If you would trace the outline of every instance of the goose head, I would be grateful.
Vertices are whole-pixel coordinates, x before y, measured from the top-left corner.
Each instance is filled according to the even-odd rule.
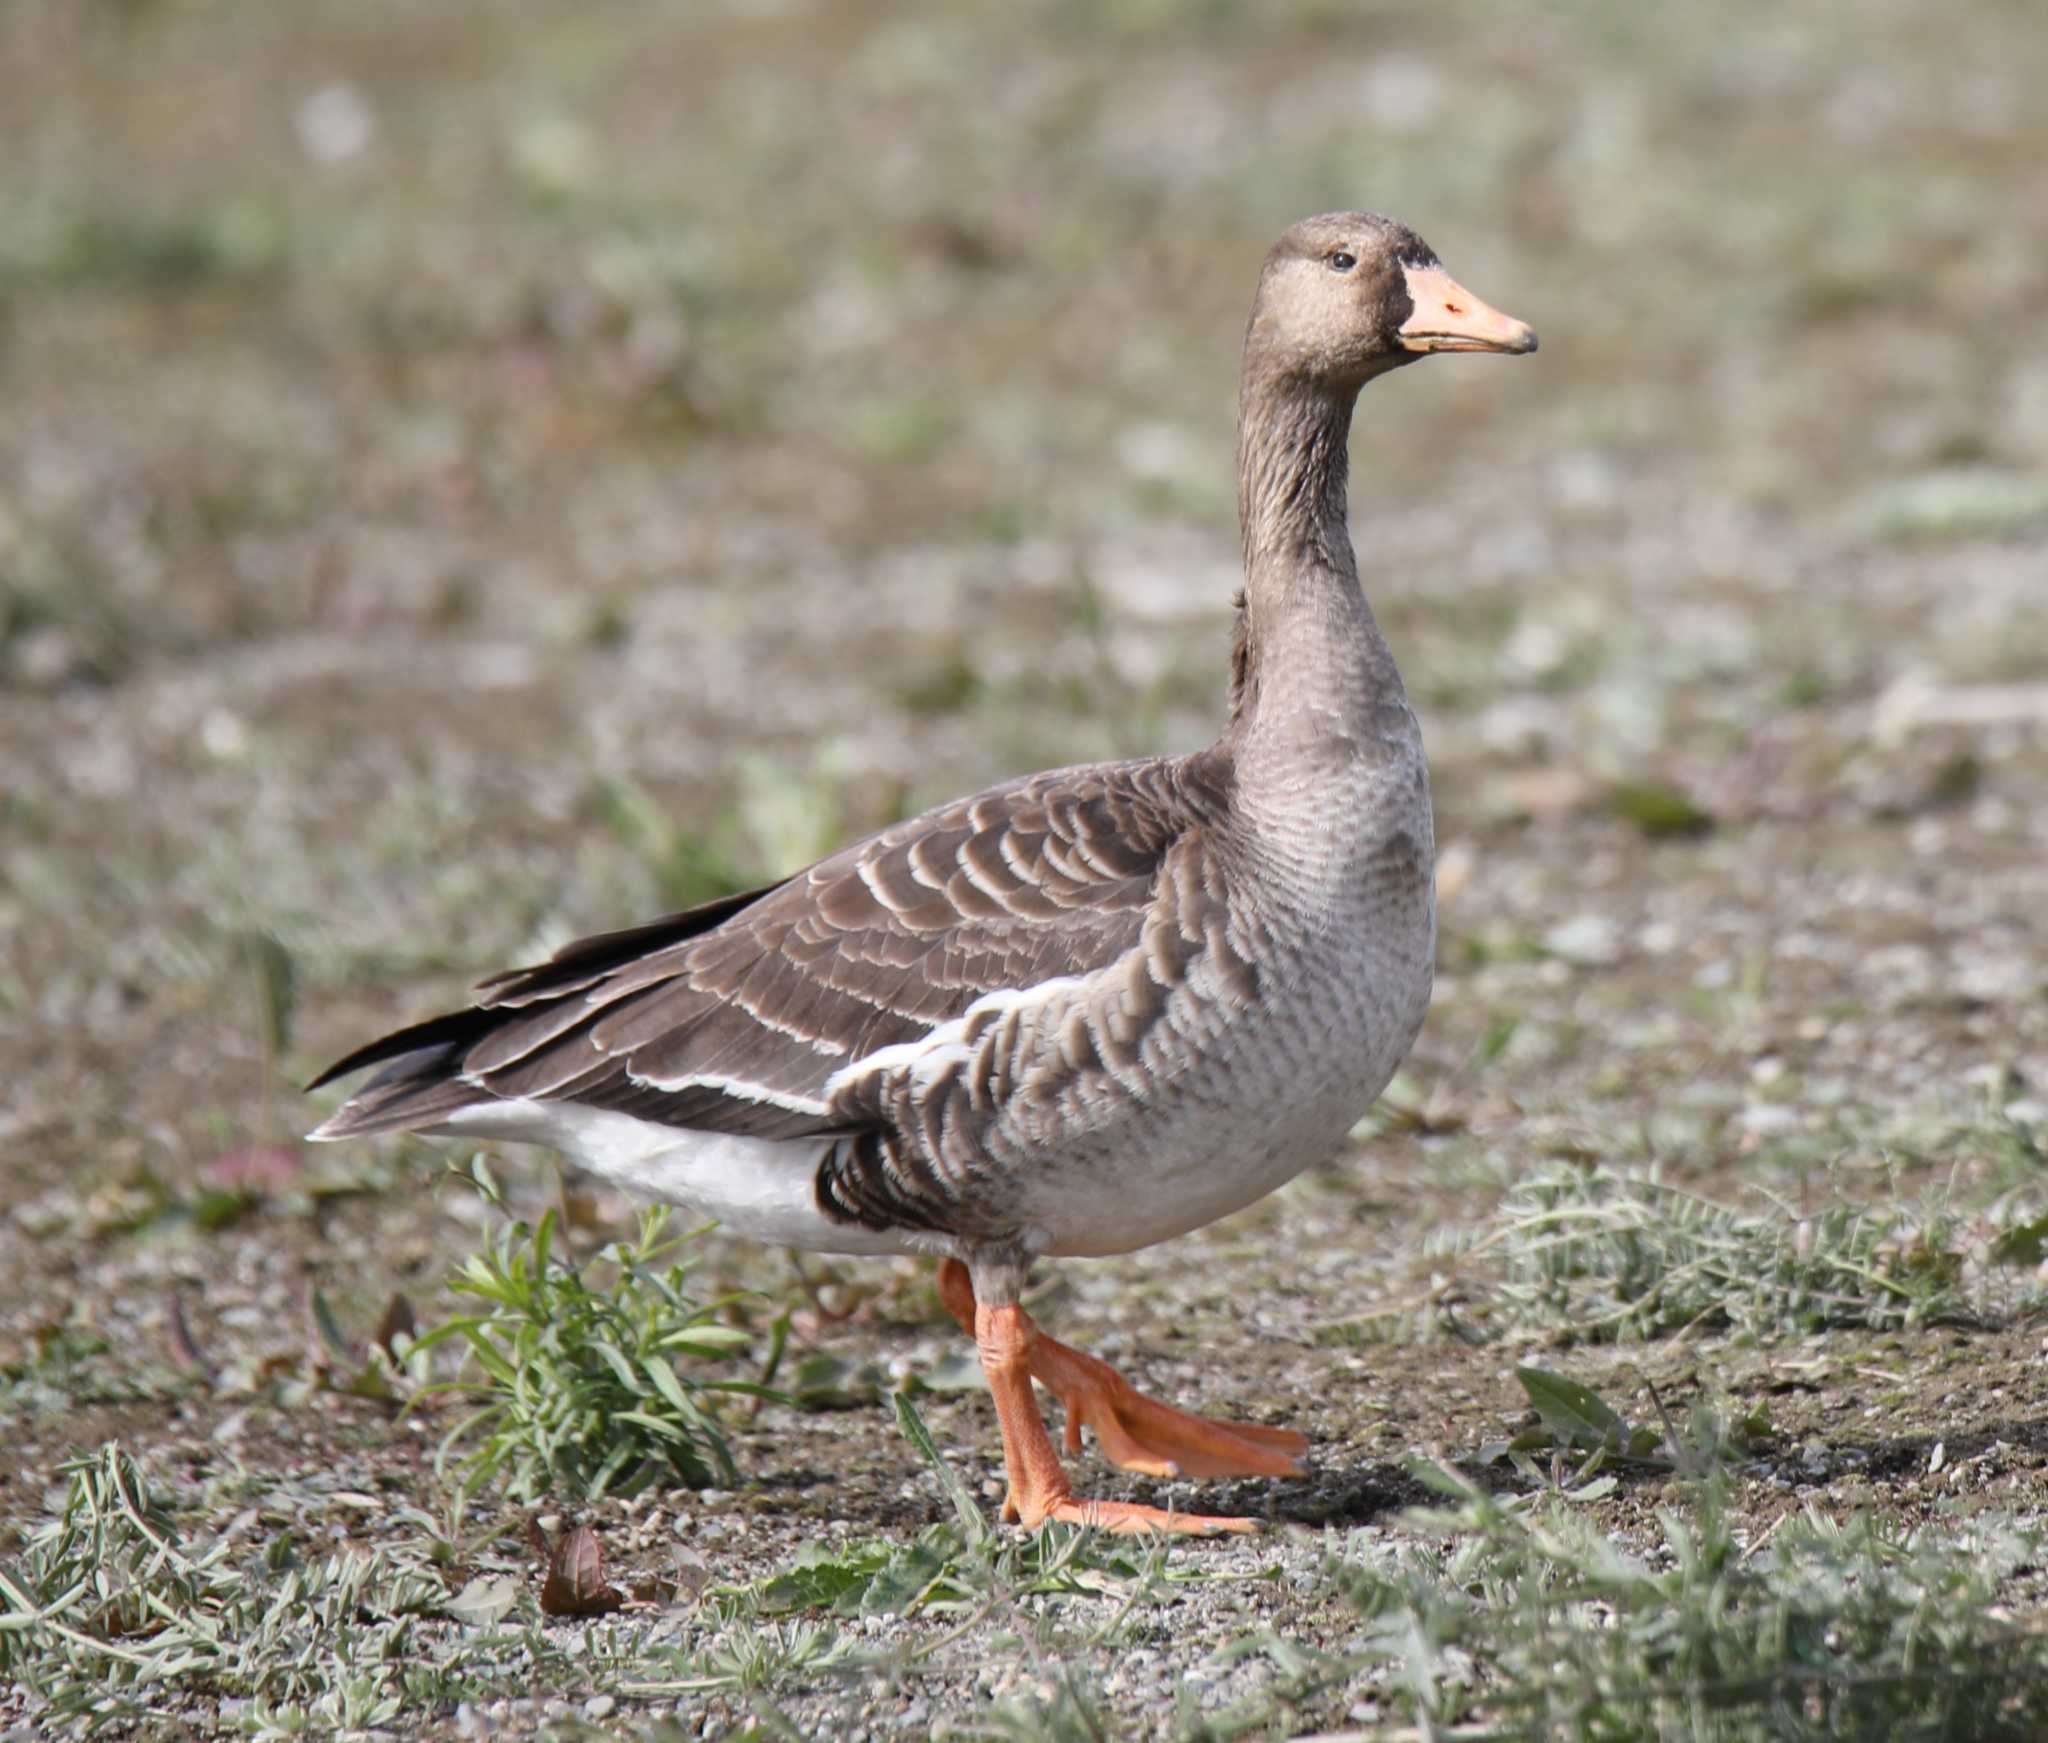
[[[1500,312],[1467,291],[1449,275],[1425,241],[1404,225],[1372,213],[1324,214],[1298,222],[1281,237],[1267,257],[1247,336],[1247,369],[1339,390],[1354,390],[1370,378],[1434,352],[1466,351],[1523,354],[1537,350],[1537,336],[1529,326]]]

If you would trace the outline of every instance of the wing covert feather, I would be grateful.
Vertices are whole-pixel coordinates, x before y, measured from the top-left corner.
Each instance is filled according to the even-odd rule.
[[[1209,757],[1090,766],[1029,777],[894,826],[751,898],[706,930],[670,941],[661,924],[568,947],[553,963],[488,981],[476,1009],[488,1026],[457,1065],[462,1078],[490,1094],[558,1097],[692,1128],[783,1138],[838,1129],[844,1117],[826,1112],[823,1084],[847,1062],[920,1036],[990,992],[1091,972],[1143,944],[1161,982],[1175,978],[1190,942],[1145,921],[1173,843],[1223,811],[1228,770]],[[651,950],[621,949],[644,937]]]

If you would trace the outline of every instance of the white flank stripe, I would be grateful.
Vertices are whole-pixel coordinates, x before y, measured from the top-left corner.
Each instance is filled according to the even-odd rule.
[[[779,1107],[795,1112],[822,1115],[828,1111],[824,1101],[770,1089],[761,1085],[730,1077],[700,1073],[674,1078],[652,1077],[636,1071],[628,1064],[626,1074],[632,1082],[666,1093],[676,1093],[695,1088],[709,1088],[751,1102]]]

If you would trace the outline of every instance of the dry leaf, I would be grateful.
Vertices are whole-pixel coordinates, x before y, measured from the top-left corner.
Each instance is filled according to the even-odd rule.
[[[595,1531],[587,1525],[577,1525],[564,1532],[554,1545],[538,1602],[543,1613],[554,1618],[606,1614],[623,1606],[623,1595],[605,1582],[601,1547]]]

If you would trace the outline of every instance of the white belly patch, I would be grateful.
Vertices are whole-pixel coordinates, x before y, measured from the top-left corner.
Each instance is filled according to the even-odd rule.
[[[816,1203],[815,1176],[831,1144],[825,1139],[777,1140],[662,1126],[621,1113],[564,1102],[510,1099],[460,1109],[430,1129],[435,1132],[534,1143],[551,1147],[595,1175],[660,1200],[679,1204],[718,1221],[726,1231],[766,1242],[824,1252],[897,1254],[927,1252],[942,1244],[927,1234],[873,1230],[829,1218]]]

